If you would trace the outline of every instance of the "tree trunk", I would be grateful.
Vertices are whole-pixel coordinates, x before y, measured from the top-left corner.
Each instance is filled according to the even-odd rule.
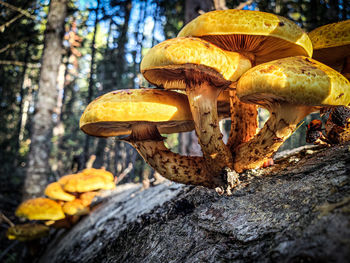
[[[17,128],[17,139],[15,147],[15,150],[17,153],[16,163],[18,160],[18,155],[20,147],[21,141],[21,131],[23,124],[22,125],[23,117],[22,118],[23,113],[24,101],[26,85],[25,86],[26,79],[26,75],[28,74],[27,70],[29,54],[29,43],[27,43],[26,47],[26,51],[24,59],[24,64],[21,75],[21,88],[20,93],[19,112],[18,114],[19,118]]]
[[[67,0],[51,0],[49,10],[45,35],[44,48],[40,75],[39,86],[38,99],[34,116],[34,122],[31,140],[30,152],[28,156],[28,164],[24,187],[24,194],[23,198],[26,199],[41,195],[47,183],[47,177],[50,172],[49,161],[50,150],[51,146],[50,143],[52,135],[53,123],[52,114],[56,105],[57,97],[56,85],[58,72],[61,61],[62,51],[62,41],[64,29],[64,21],[66,16]]]
[[[203,188],[164,183],[140,192],[140,185],[118,185],[116,191],[71,229],[65,232],[57,233],[48,244],[39,262],[225,262],[348,262],[350,255],[350,180],[350,142],[345,145],[328,148],[305,148],[290,155],[281,154],[274,167],[263,170],[257,170],[250,181],[242,180],[246,185],[229,196],[219,196],[215,191]],[[253,176],[251,172],[246,174],[245,178]]]
[[[96,49],[95,42],[96,44],[97,27],[99,22],[98,18],[100,5],[100,0],[97,0],[97,6],[95,10],[95,19],[94,26],[93,37],[91,45],[91,53],[90,74],[88,87],[88,91],[87,104],[88,104],[92,101],[94,94],[94,83],[95,65]],[[85,136],[84,151],[84,163],[86,164],[90,156],[90,152],[89,154],[91,136],[87,135]]]

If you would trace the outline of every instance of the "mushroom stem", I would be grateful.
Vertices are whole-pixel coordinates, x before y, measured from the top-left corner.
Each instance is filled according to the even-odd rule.
[[[224,190],[228,186],[232,189],[238,182],[238,178],[231,178],[223,176],[214,177],[208,170],[203,157],[185,156],[171,152],[164,144],[163,139],[159,133],[155,125],[149,125],[141,124],[139,125],[133,125],[132,134],[127,138],[123,140],[130,144],[135,148],[148,164],[164,177],[172,181],[185,184],[198,185],[214,188],[219,187]],[[148,130],[148,135],[143,131]],[[138,135],[143,134],[143,138]],[[149,126],[146,129],[145,126]]]
[[[309,114],[314,111],[314,108],[307,106],[297,106],[289,104],[275,102],[265,107],[270,111],[270,117],[264,126],[260,131],[253,139],[238,146],[235,152],[235,160],[234,167],[237,172],[242,172],[242,170],[259,168],[266,160],[272,156],[283,143],[297,128],[297,124],[305,118]]]
[[[196,133],[198,137],[199,143],[202,149],[204,159],[205,159],[209,172],[213,173],[213,177],[219,175],[225,167],[233,168],[233,162],[232,155],[227,147],[222,140],[223,136],[220,130],[219,125],[217,107],[217,97],[224,87],[218,87],[206,81],[204,81],[195,84],[191,83],[187,86],[186,91],[189,99],[191,112],[194,120]]]
[[[234,153],[237,146],[243,143],[248,141],[255,136],[258,126],[258,113],[256,105],[244,103],[239,100],[236,94],[236,87],[235,89],[237,83],[233,83],[229,89],[230,103],[231,128],[227,145],[232,153]]]

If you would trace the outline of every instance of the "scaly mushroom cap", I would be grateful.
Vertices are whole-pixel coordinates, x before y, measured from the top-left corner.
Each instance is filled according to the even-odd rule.
[[[194,36],[202,38],[226,50],[241,52],[250,52],[255,58],[255,63],[258,64],[277,59],[297,55],[312,56],[312,45],[310,39],[304,31],[293,22],[283,17],[268,13],[257,11],[240,10],[232,9],[230,10],[221,10],[209,12],[202,15],[193,20],[189,23],[179,32],[178,37]]]
[[[73,201],[75,198],[75,196],[68,193],[63,190],[61,184],[57,182],[53,182],[46,187],[45,191],[45,195],[52,199],[66,201]]]
[[[79,173],[72,176],[70,177],[63,186],[63,190],[70,192],[87,192],[101,189],[106,190],[112,189],[116,187],[113,181],[108,179],[104,176],[93,174],[87,174]]]
[[[143,58],[141,64],[141,72],[148,81],[154,85],[163,87],[166,89],[186,89],[186,77],[183,71],[199,71],[202,78],[209,79],[213,82],[224,82],[225,80],[236,81],[245,71],[251,67],[251,63],[241,55],[234,52],[226,52],[214,45],[204,40],[197,38],[173,38],[165,41],[151,48]]]
[[[48,227],[44,225],[38,224],[29,223],[31,224],[26,224],[16,225],[9,228],[8,229],[6,234],[8,239],[11,240],[18,240],[23,242],[28,241],[29,241],[43,237],[48,235],[49,231],[49,227]]]
[[[319,27],[310,32],[309,36],[312,42],[314,50],[313,58],[317,60],[330,66],[335,69],[340,70],[343,65],[345,57],[350,56],[350,20],[330,24]]]
[[[75,200],[68,202],[66,202],[63,206],[63,210],[65,214],[70,215],[77,215],[79,216],[88,214],[90,210],[88,206],[83,203],[82,200],[78,199],[75,199]]]
[[[149,89],[137,89],[133,90],[119,90],[108,93],[94,100],[88,105],[80,119],[80,128],[86,133],[93,136],[106,137],[130,134],[132,125],[139,123],[151,123],[156,124],[161,133],[168,133],[188,131],[193,130],[193,120],[186,95],[174,92],[161,90]]]
[[[95,175],[99,175],[106,178],[109,181],[114,181],[114,177],[112,173],[107,171],[104,169],[87,168],[82,171],[82,173],[88,175],[92,174]]]
[[[299,57],[291,57],[269,62],[255,67],[245,73],[238,82],[237,89],[237,96],[243,101],[257,104],[264,106],[270,102],[279,101],[297,105],[321,106],[334,105],[348,105],[350,102],[350,85],[348,80],[343,76],[331,68],[317,61],[310,58],[298,56]]]
[[[27,200],[20,204],[15,213],[17,217],[22,217],[27,218],[30,220],[57,220],[65,218],[62,208],[58,203],[50,199],[44,198],[36,198]]]

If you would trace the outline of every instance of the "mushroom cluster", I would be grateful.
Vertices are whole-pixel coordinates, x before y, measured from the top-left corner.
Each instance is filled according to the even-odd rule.
[[[56,182],[51,183],[46,187],[45,192],[46,197],[41,197],[27,200],[20,204],[15,213],[17,217],[26,219],[32,221],[29,223],[11,226],[7,232],[8,239],[16,239],[20,241],[27,241],[45,236],[49,232],[49,227],[60,228],[69,228],[78,221],[81,216],[89,214],[90,210],[90,206],[94,198],[99,195],[99,190],[107,190],[115,188],[114,178],[113,174],[103,169],[88,168],[76,174],[65,175]],[[35,222],[39,221],[43,223]]]
[[[80,127],[85,133],[95,136],[103,137],[124,135],[123,140],[133,145],[146,161],[163,176],[175,182],[216,188],[220,192],[229,193],[239,182],[238,173],[248,169],[259,168],[270,159],[280,146],[297,128],[300,121],[309,114],[325,107],[345,105],[350,104],[349,81],[335,70],[311,58],[313,53],[312,43],[308,35],[298,26],[288,19],[272,14],[257,11],[235,10],[222,10],[209,12],[198,17],[189,23],[181,30],[176,38],[167,40],[151,48],[143,58],[140,70],[146,80],[159,89],[120,90],[108,93],[96,99],[88,105],[80,120]],[[203,156],[183,156],[172,152],[165,147],[163,134],[176,133],[192,130],[196,132]],[[227,145],[223,142],[219,124],[220,118],[231,117],[231,129]],[[266,108],[270,113],[270,118],[258,133],[257,106]]]

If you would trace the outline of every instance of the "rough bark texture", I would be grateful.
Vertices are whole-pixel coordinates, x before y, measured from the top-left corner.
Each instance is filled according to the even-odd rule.
[[[33,132],[31,138],[30,152],[28,156],[28,164],[26,177],[24,187],[24,199],[35,197],[41,195],[47,183],[47,177],[50,171],[49,162],[48,164],[51,145],[51,141],[53,126],[53,122],[52,115],[56,105],[58,93],[56,88],[57,78],[63,50],[62,45],[62,40],[64,32],[64,21],[66,16],[67,0],[51,0],[50,4],[45,35],[44,48],[40,75],[39,86],[38,99],[33,121]]]
[[[57,233],[48,245],[39,262],[46,262],[348,262],[350,255],[350,144],[331,148],[303,150],[291,156],[281,158],[274,167],[258,171],[248,185],[235,192],[233,196],[220,196],[214,191],[199,187],[184,186],[176,184],[164,184],[153,187],[141,192],[134,186],[119,190],[69,231]],[[243,181],[252,175],[247,174],[241,177]]]

